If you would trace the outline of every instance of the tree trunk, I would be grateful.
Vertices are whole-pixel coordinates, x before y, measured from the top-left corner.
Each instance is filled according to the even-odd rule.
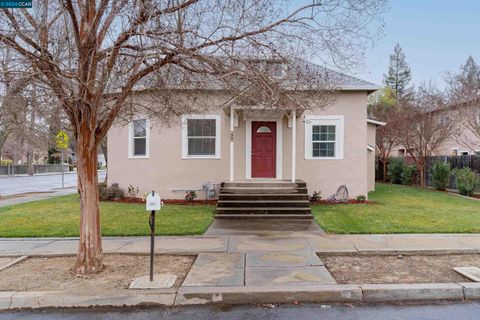
[[[96,140],[92,132],[88,127],[88,124],[83,123],[78,131],[77,141],[77,166],[78,188],[80,195],[80,208],[81,212],[80,223],[80,236],[76,262],[74,268],[74,273],[96,273],[104,269],[103,260],[103,254],[100,224],[100,218],[98,188],[97,163],[97,143],[91,143]]]
[[[385,159],[383,162],[382,160],[383,168],[383,173],[382,182],[384,182],[385,183],[387,179],[386,180],[387,172],[387,162]]]
[[[424,187],[425,185],[425,167],[424,165],[420,165],[418,166],[419,174],[419,181],[420,179],[419,183],[421,187]]]

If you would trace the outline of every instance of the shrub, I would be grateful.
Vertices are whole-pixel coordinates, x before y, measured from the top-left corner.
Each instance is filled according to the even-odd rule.
[[[139,192],[139,188],[138,186],[134,187],[134,186],[130,184],[127,190],[127,194],[128,193],[130,197],[136,198]]]
[[[438,190],[446,190],[447,187],[449,182],[450,172],[450,166],[448,163],[437,161],[435,161],[432,166],[432,172],[433,186]]]
[[[122,199],[125,197],[125,192],[121,189],[117,183],[113,183],[109,188],[106,184],[107,183],[102,183],[100,184],[99,185],[99,196],[100,200],[108,200],[113,201],[117,200]]]
[[[402,184],[405,185],[413,185],[414,183],[414,177],[416,173],[417,168],[413,165],[408,165],[404,166],[401,176],[402,178]]]
[[[467,196],[472,196],[476,187],[479,185],[479,180],[475,172],[473,171],[469,168],[463,168],[455,171],[455,175],[457,180],[457,187],[459,191],[460,194]]]
[[[0,160],[0,165],[5,166],[14,164],[13,163],[13,161],[9,159],[2,159],[4,160]]]
[[[310,196],[310,201],[317,201],[321,200],[321,192],[319,191],[314,191],[311,197]]]
[[[358,195],[356,198],[357,201],[362,202],[366,202],[367,199],[365,195]]]
[[[190,202],[195,200],[197,197],[197,195],[195,191],[187,191],[185,196],[185,200]]]
[[[405,164],[404,159],[400,158],[390,158],[390,160],[388,164],[388,171],[387,176],[391,183],[397,184],[401,184],[402,182],[402,173],[405,166]]]

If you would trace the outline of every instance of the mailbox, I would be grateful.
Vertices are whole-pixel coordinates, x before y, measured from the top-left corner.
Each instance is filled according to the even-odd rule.
[[[146,198],[146,211],[160,210],[162,205],[161,199],[158,193],[151,192],[153,193],[149,193]]]

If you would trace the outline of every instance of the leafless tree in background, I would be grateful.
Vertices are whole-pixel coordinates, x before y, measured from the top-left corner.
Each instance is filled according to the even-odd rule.
[[[454,120],[459,123],[455,136],[456,141],[464,147],[474,151],[480,150],[480,68],[471,55],[462,66],[458,72],[449,74],[447,78],[447,92],[449,100],[449,105],[446,110]]]
[[[79,186],[81,209],[79,246],[74,271],[78,273],[94,273],[103,269],[97,181],[97,148],[119,114],[128,116],[130,107],[139,108],[138,103],[130,99],[132,91],[153,83],[164,89],[162,94],[151,94],[162,103],[160,109],[147,111],[160,117],[182,113],[181,107],[172,87],[187,89],[200,82],[195,75],[208,76],[227,91],[241,95],[246,102],[254,100],[266,104],[290,99],[279,86],[260,75],[259,69],[240,60],[241,67],[233,57],[242,56],[279,57],[308,56],[313,51],[326,61],[346,66],[356,63],[363,50],[372,40],[371,25],[378,22],[379,13],[385,8],[385,0],[343,0],[307,1],[297,9],[291,9],[292,5],[287,1],[255,0],[155,0],[139,1],[117,0],[71,0],[55,1],[37,0],[32,10],[2,10],[0,18],[0,41],[27,59],[31,69],[38,71],[43,81],[60,102],[70,121],[76,142]],[[312,85],[309,80],[301,85],[306,93]]]
[[[401,117],[398,122],[400,130],[398,132],[399,143],[404,146],[408,154],[415,164],[419,173],[420,185],[424,187],[425,181],[425,165],[427,157],[434,155],[441,145],[451,138],[456,127],[456,123],[450,119],[446,118],[442,111],[446,104],[446,99],[444,94],[431,86],[422,86],[415,92],[414,97],[411,101],[405,101],[399,105]]]

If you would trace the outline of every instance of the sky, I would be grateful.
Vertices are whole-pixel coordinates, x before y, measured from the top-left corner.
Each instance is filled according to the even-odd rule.
[[[459,70],[461,64],[465,62],[469,55],[472,55],[476,62],[480,64],[480,1],[476,0],[389,0],[389,10],[383,15],[385,25],[383,37],[375,42],[375,46],[367,51],[364,67],[348,72],[362,79],[381,85],[383,78],[383,74],[388,71],[389,56],[393,51],[395,44],[399,43],[403,49],[412,72],[412,83],[417,86],[425,82],[431,82],[441,88],[445,85],[444,79],[447,71],[454,72]]]

